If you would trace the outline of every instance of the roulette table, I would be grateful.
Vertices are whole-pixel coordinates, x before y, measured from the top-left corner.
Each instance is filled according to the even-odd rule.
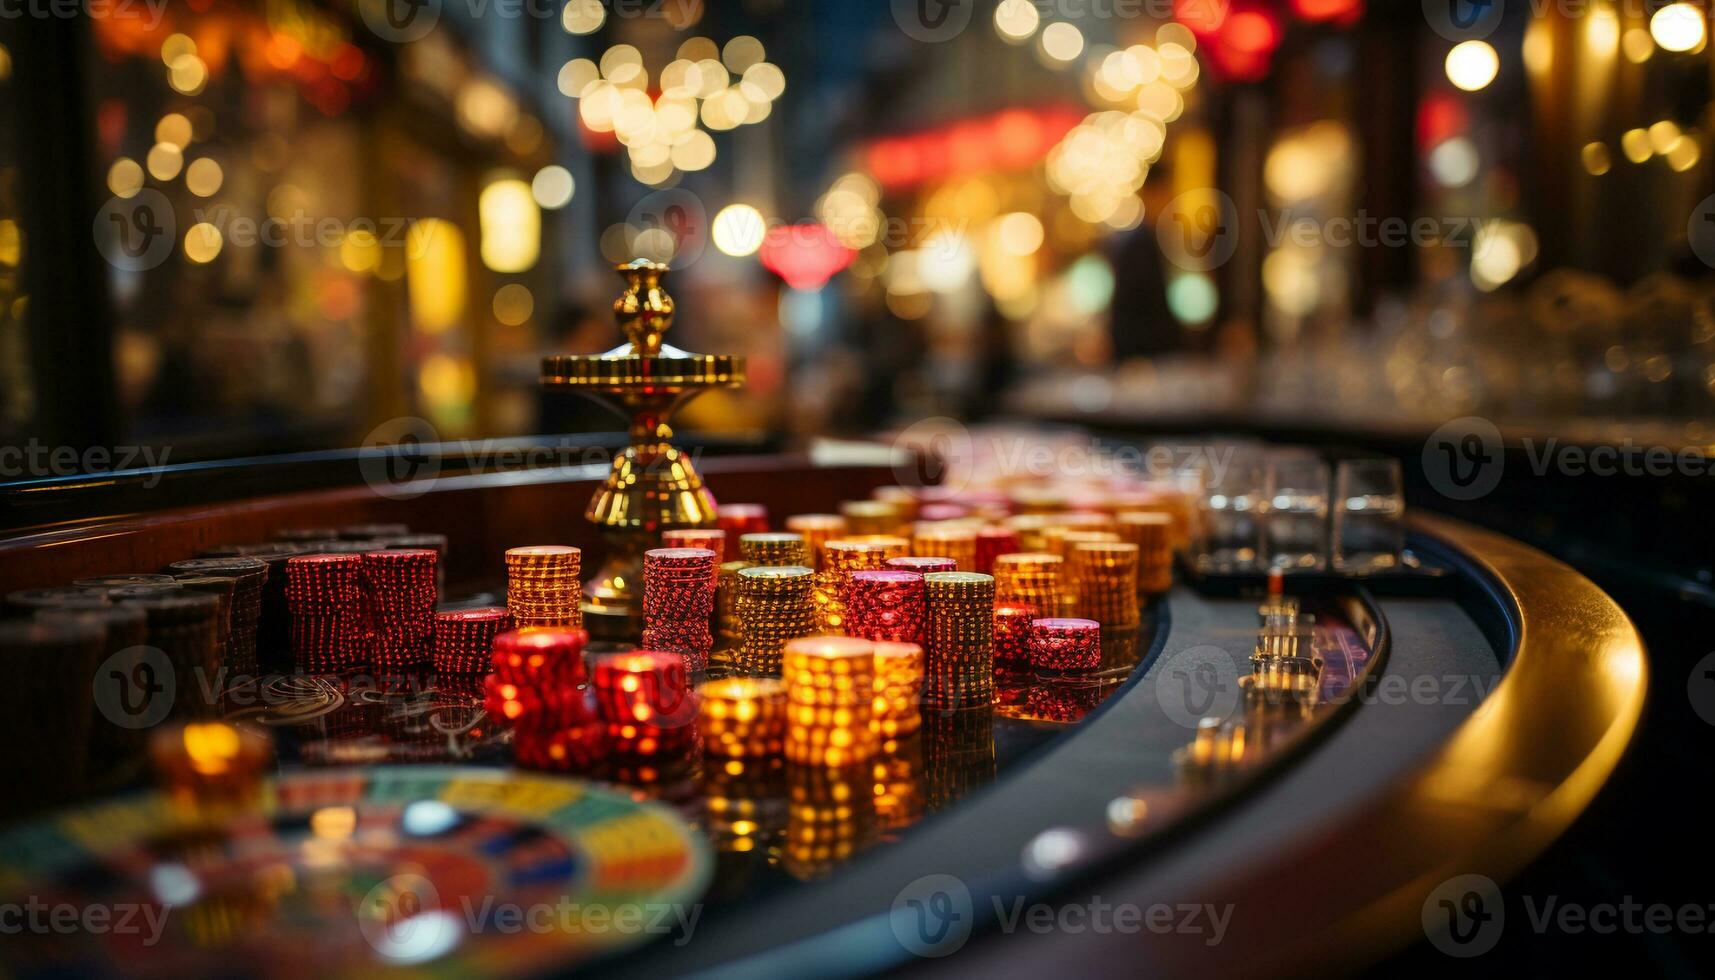
[[[478,680],[424,671],[362,675],[294,670],[288,621],[261,613],[255,669],[228,672],[203,715],[267,730],[273,752],[247,802],[186,821],[152,785],[140,754],[116,749],[100,686],[79,727],[69,724],[75,684],[48,710],[10,699],[7,737],[103,764],[25,768],[0,835],[0,901],[123,902],[170,910],[162,943],[74,934],[7,944],[0,961],[14,973],[357,974],[385,964],[443,975],[551,974],[589,966],[605,975],[854,976],[900,969],[1275,974],[1371,965],[1411,942],[1465,942],[1467,896],[1515,874],[1554,841],[1601,790],[1634,737],[1647,679],[1641,639],[1619,606],[1573,569],[1504,535],[1417,511],[1405,518],[1412,574],[1291,578],[1273,592],[1259,577],[1199,575],[1182,560],[1169,588],[1137,598],[1076,672],[997,665],[991,695],[950,708],[924,702],[913,731],[888,735],[852,765],[805,765],[772,753],[724,757],[708,730],[648,759],[600,755],[557,767],[533,764]],[[507,605],[507,551],[553,544],[600,556],[606,545],[581,512],[606,470],[594,464],[461,472],[448,454],[427,476],[363,483],[360,454],[183,467],[147,488],[124,477],[8,491],[12,528],[0,543],[0,594],[144,572],[313,529],[439,536],[442,613]],[[802,453],[711,453],[698,463],[717,509],[753,504],[775,530],[797,515],[842,514],[842,503],[882,499],[919,465],[896,445],[837,443]],[[660,928],[501,927],[467,911],[485,898],[509,906],[669,909]],[[591,662],[635,652],[640,639],[587,622]],[[693,682],[737,675],[732,644],[717,636]],[[54,669],[11,652],[4,666],[14,691]],[[1268,633],[1268,610],[1290,600],[1289,633]],[[1290,652],[1263,650],[1285,634]]]

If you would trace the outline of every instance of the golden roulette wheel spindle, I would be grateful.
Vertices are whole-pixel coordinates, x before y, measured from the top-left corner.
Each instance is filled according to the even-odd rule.
[[[668,266],[639,258],[615,269],[626,280],[626,289],[613,306],[627,343],[599,355],[550,355],[543,360],[541,384],[546,389],[574,391],[600,400],[631,418],[628,446],[616,456],[607,478],[586,507],[585,517],[600,528],[607,545],[606,562],[582,590],[586,628],[594,635],[606,638],[634,637],[641,628],[642,554],[665,530],[716,526],[715,501],[688,455],[673,445],[669,418],[680,405],[709,388],[742,386],[746,376],[743,357],[690,353],[663,342],[675,316],[675,303],[660,283]]]

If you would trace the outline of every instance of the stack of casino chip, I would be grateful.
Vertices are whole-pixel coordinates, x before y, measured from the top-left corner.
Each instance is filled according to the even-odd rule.
[[[895,569],[857,571],[850,574],[844,596],[846,604],[845,631],[848,635],[869,640],[919,644],[924,641],[927,615],[925,578],[921,573]]]
[[[911,543],[912,555],[920,556],[952,558],[955,562],[958,570],[975,571],[977,559],[977,533],[975,527],[959,524],[940,524],[920,523],[914,526]]]
[[[141,719],[151,706],[146,698],[139,703],[134,697],[139,683],[148,684],[153,680],[148,674],[154,668],[145,665],[150,654],[148,646],[148,619],[144,610],[133,606],[93,605],[68,605],[36,609],[34,619],[47,623],[73,623],[94,627],[102,632],[98,655],[104,675],[94,675],[97,702],[109,711],[118,710]],[[89,760],[93,773],[120,770],[141,752],[143,731],[120,723],[122,716],[106,720],[96,719],[91,735]],[[107,695],[119,692],[112,684],[123,684],[127,697],[117,702],[106,700]],[[90,689],[87,680],[82,690],[86,697]]]
[[[367,591],[372,622],[377,634],[373,655],[376,666],[387,668],[412,668],[428,665],[434,635],[436,598],[435,571],[439,555],[431,549],[390,549],[365,553],[362,557],[364,586]]]
[[[718,584],[720,566],[725,563],[726,541],[726,532],[717,528],[682,528],[662,531],[662,548],[699,548],[711,551],[715,554],[716,578]]]
[[[713,642],[710,624],[714,609],[715,577],[714,552],[699,548],[661,548],[645,552],[643,571],[643,647],[653,650],[671,651],[682,655],[689,669],[699,673],[705,670]]]
[[[125,587],[149,585],[171,584],[175,581],[172,575],[157,573],[128,573],[124,574],[84,578],[73,581],[72,586],[82,588],[93,588],[110,590]]]
[[[70,587],[51,587],[19,590],[9,593],[5,597],[6,610],[14,615],[28,615],[40,610],[63,608],[86,608],[94,606],[107,606],[113,604],[106,589]]]
[[[217,714],[218,704],[204,695],[205,690],[213,691],[217,688],[220,665],[217,620],[220,604],[217,596],[183,591],[173,594],[126,600],[123,605],[141,609],[147,618],[148,644],[164,653],[172,669],[172,715],[179,717],[207,717]]]
[[[964,505],[943,501],[925,503],[920,506],[916,515],[917,521],[931,523],[964,520],[970,516],[970,510]]]
[[[575,547],[551,545],[512,548],[505,552],[508,575],[507,605],[517,628],[582,628],[582,612],[581,551]]]
[[[783,750],[786,722],[786,686],[781,680],[767,678],[744,678],[734,677],[704,682],[698,690],[700,732],[706,754],[730,759],[763,758],[780,755]]]
[[[1174,536],[1172,515],[1161,512],[1128,511],[1118,515],[1119,529],[1122,539],[1139,547],[1138,576],[1138,588],[1142,595],[1159,595],[1168,591],[1172,584]]]
[[[1010,528],[990,525],[981,527],[976,530],[976,547],[975,566],[972,570],[985,574],[993,574],[995,561],[1000,555],[1021,552],[1020,542],[1017,532]]]
[[[844,535],[849,531],[845,518],[832,514],[803,514],[788,517],[786,521],[787,530],[803,536],[812,568],[820,572],[824,563],[822,552],[825,542]]]
[[[512,725],[514,761],[527,768],[563,771],[590,768],[604,756],[605,747],[604,731],[585,686],[588,678],[583,655],[589,637],[580,629],[542,627],[498,633],[493,639],[490,660],[491,672],[484,682],[484,704],[490,715]]]
[[[924,676],[924,653],[921,645],[905,642],[879,642],[874,645],[875,668],[875,698],[872,717],[872,729],[884,739],[902,738],[917,732],[921,723],[920,700]]]
[[[510,613],[503,607],[481,607],[483,608],[444,611],[434,613],[431,660],[434,671],[443,676],[482,674],[490,670],[493,646],[497,636],[513,629]]]
[[[906,556],[888,559],[885,563],[886,568],[894,570],[908,571],[924,574],[958,570],[956,562],[950,558],[931,556]]]
[[[717,527],[725,532],[728,540],[734,540],[748,533],[763,533],[770,530],[768,509],[762,504],[726,504],[717,506]]]
[[[1099,669],[1101,661],[1101,624],[1094,620],[1079,618],[1042,618],[1034,621],[1030,639],[1029,652],[1031,666],[1039,670],[1075,673],[1093,672]]]
[[[676,652],[654,649],[604,654],[595,658],[591,675],[593,694],[608,744],[615,754],[629,760],[671,760],[696,745],[697,700],[690,688],[686,657]]]
[[[808,568],[810,564],[805,540],[801,535],[790,532],[763,532],[746,534],[740,538],[740,558],[756,565],[771,566],[802,566]]]
[[[874,645],[868,641],[849,637],[822,636],[798,639],[787,644],[783,653],[783,674],[787,689],[788,707],[785,755],[789,763],[839,768],[866,762],[878,752],[880,738],[872,729],[876,685]]]
[[[233,666],[232,647],[232,613],[236,598],[237,580],[210,576],[182,576],[173,581],[183,591],[200,592],[214,595],[220,604],[216,616],[217,644],[220,663],[229,668]]]
[[[1024,513],[1009,516],[1002,521],[1002,526],[1011,531],[1017,536],[1019,544],[1018,550],[1025,552],[1041,552],[1047,550],[1044,535],[1048,528],[1055,526],[1055,515],[1036,513]]]
[[[818,573],[812,600],[815,605],[820,628],[827,632],[842,632],[845,624],[845,604],[843,596],[847,580],[852,571],[882,569],[889,558],[905,557],[909,544],[905,539],[889,536],[865,536],[830,540],[824,546],[824,570]]]
[[[1028,664],[1030,659],[1030,641],[1032,634],[1032,623],[1040,614],[1033,604],[997,601],[994,608],[993,647],[993,658],[996,663],[1022,666]]]
[[[1057,555],[1044,552],[1021,552],[999,556],[996,560],[993,573],[996,583],[996,602],[1006,604],[1026,604],[1036,607],[1040,611],[1054,611],[1060,609],[1064,561]]]
[[[741,641],[734,653],[734,667],[741,674],[749,676],[779,675],[781,669],[781,653],[787,642],[816,632],[816,619],[811,597],[814,575],[808,567],[759,565],[737,571],[739,632]]]
[[[939,708],[960,708],[992,704],[994,696],[993,631],[994,624],[995,580],[991,576],[969,572],[945,572],[926,575],[928,617],[924,703]]]
[[[1116,542],[1120,540],[1118,534],[1112,531],[1062,526],[1045,529],[1044,536],[1046,550],[1059,555],[1070,563],[1072,551],[1079,545],[1086,543]]]
[[[484,684],[488,712],[509,722],[522,731],[542,732],[593,719],[593,713],[583,694],[589,676],[583,659],[589,636],[583,630],[545,627],[505,631],[496,634],[490,646],[489,663],[490,673]]]
[[[735,644],[742,639],[742,622],[739,615],[740,583],[737,575],[743,569],[751,567],[751,563],[741,560],[722,563],[717,570],[716,612],[715,617],[716,629],[721,638]]]
[[[119,586],[107,589],[107,595],[113,602],[118,603],[133,599],[140,599],[164,596],[186,591],[177,579],[169,582],[127,585]]]
[[[876,500],[844,501],[840,506],[840,514],[846,521],[849,535],[894,535],[909,525],[909,521],[904,510],[895,502]]]
[[[317,544],[338,540],[340,531],[331,527],[308,527],[306,528],[289,528],[276,530],[272,536],[273,541],[286,544]]]
[[[229,664],[234,671],[243,674],[258,673],[257,645],[261,619],[261,609],[269,571],[267,563],[257,558],[236,556],[223,558],[203,558],[180,561],[167,566],[167,571],[178,578],[199,577],[231,578],[235,581],[230,612],[231,626],[229,650]]]
[[[0,735],[7,744],[6,782],[8,798],[0,808],[10,814],[26,795],[38,802],[62,803],[85,791],[84,778],[91,756],[92,723],[111,728],[110,722],[95,720],[91,685],[102,655],[103,631],[95,622],[74,619],[20,620],[0,623]]]
[[[397,523],[362,523],[343,526],[337,529],[338,538],[343,541],[353,541],[372,542],[409,535],[411,531],[408,525]]]
[[[449,541],[447,535],[435,533],[409,533],[411,534],[378,536],[378,540],[389,550],[420,549],[434,550],[438,556],[435,566],[435,582],[438,593],[444,590],[444,578],[449,548]]]
[[[310,673],[338,673],[365,667],[369,663],[373,636],[363,586],[363,563],[360,555],[334,554],[297,555],[286,562],[286,598],[291,614],[291,646],[298,671]]]
[[[872,499],[890,504],[900,514],[903,524],[917,519],[920,507],[935,488],[916,489],[902,486],[883,486],[875,489],[871,495]]]
[[[1139,546],[1122,542],[1087,542],[1076,545],[1072,552],[1070,564],[1076,583],[1077,609],[1081,618],[1095,620],[1110,629],[1136,628],[1140,621],[1138,594]]]

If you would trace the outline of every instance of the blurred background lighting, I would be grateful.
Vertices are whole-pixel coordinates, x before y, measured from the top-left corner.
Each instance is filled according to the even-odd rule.
[[[722,209],[716,216],[712,224],[711,233],[715,246],[724,254],[735,257],[743,257],[751,255],[758,251],[763,243],[766,231],[766,221],[759,210],[747,204],[732,204]]]
[[[1481,40],[1468,40],[1455,45],[1446,56],[1445,69],[1448,79],[1457,87],[1463,90],[1473,92],[1481,90],[1490,84],[1498,74],[1499,58],[1493,47]]]
[[[521,179],[506,178],[493,181],[484,188],[479,196],[480,255],[484,265],[496,273],[520,273],[534,266],[538,256],[540,239],[540,214],[530,186]]]
[[[1649,29],[1655,43],[1665,50],[1678,53],[1695,51],[1704,44],[1706,36],[1706,26],[1703,12],[1694,4],[1686,2],[1675,2],[1659,8],[1650,19]]]

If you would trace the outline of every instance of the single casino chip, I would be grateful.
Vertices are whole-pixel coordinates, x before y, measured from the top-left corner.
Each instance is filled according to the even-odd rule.
[[[1033,621],[1030,643],[1030,664],[1037,669],[1064,672],[1090,672],[1099,669],[1101,658],[1101,624],[1093,620],[1078,618],[1044,618]]]

